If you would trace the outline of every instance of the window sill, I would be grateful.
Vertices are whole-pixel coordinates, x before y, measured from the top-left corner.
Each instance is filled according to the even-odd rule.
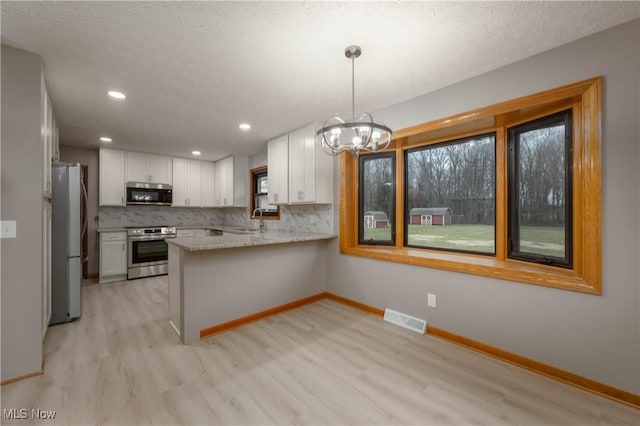
[[[432,268],[507,280],[592,294],[600,295],[601,291],[594,285],[587,282],[583,276],[574,270],[565,269],[544,265],[539,265],[513,260],[499,260],[493,257],[478,255],[435,251],[424,249],[385,247],[356,246],[354,247],[342,247],[341,253],[351,255]]]

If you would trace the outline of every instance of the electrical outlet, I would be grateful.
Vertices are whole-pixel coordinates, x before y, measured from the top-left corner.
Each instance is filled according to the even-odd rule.
[[[16,221],[0,221],[0,238],[16,238]]]
[[[427,298],[427,303],[428,307],[432,308],[436,308],[436,295],[431,293],[428,293]]]

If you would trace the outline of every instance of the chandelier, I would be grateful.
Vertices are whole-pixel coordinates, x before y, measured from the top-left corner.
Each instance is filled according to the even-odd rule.
[[[374,122],[373,117],[366,111],[356,118],[355,103],[354,62],[362,53],[360,46],[351,45],[345,49],[345,56],[352,61],[352,117],[350,121],[346,121],[336,116],[331,117],[325,121],[322,128],[317,131],[317,136],[321,136],[322,149],[329,155],[339,155],[342,151],[347,151],[357,157],[361,151],[375,152],[384,150],[390,145],[392,130],[383,124]]]

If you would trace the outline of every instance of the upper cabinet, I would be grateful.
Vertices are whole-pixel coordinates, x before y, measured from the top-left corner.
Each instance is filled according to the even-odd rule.
[[[268,204],[289,204],[289,135],[284,135],[268,143],[268,148],[267,159],[268,167],[267,171],[268,175]]]
[[[41,142],[43,157],[43,195],[50,199],[52,190],[51,175],[51,162],[59,159],[58,136],[58,127],[44,81],[44,76],[42,76],[41,85]]]
[[[316,127],[315,123],[272,141],[268,145],[269,202],[276,204],[333,204],[333,157],[325,154],[322,150],[321,145],[316,142]],[[282,194],[283,190],[287,188],[287,184],[283,182],[283,174],[288,180],[288,200]],[[285,139],[288,138],[288,152],[283,145]],[[271,187],[275,182],[275,187]]]
[[[172,184],[172,157],[134,152],[127,152],[126,157],[126,167],[125,182],[141,182],[165,184]]]
[[[126,182],[143,182],[173,185],[173,206],[186,207],[214,207],[214,162],[168,157],[166,156],[108,149],[100,149],[100,206],[126,206]]]
[[[215,171],[215,206],[220,207],[248,207],[248,180],[249,176],[248,157],[240,155],[234,155],[223,159],[215,163],[216,170]]]
[[[315,123],[289,134],[289,200],[291,204],[298,203],[308,204],[310,203],[329,204],[333,202],[333,157],[324,153],[320,144],[316,142],[316,127]]]
[[[100,190],[99,189],[100,206],[125,206],[125,158],[126,152],[117,150],[107,149],[101,149],[100,152],[99,182]]]
[[[173,206],[184,207],[201,207],[201,161],[178,158],[173,158],[173,171],[174,175],[173,186]]]
[[[201,176],[200,195],[201,207],[215,207],[215,168],[213,162],[205,161],[201,161]]]

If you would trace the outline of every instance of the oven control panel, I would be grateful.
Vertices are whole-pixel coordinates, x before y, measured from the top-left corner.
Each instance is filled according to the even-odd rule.
[[[176,232],[175,227],[152,227],[148,228],[142,228],[128,229],[128,236],[151,236],[156,235],[166,237],[175,236]]]

